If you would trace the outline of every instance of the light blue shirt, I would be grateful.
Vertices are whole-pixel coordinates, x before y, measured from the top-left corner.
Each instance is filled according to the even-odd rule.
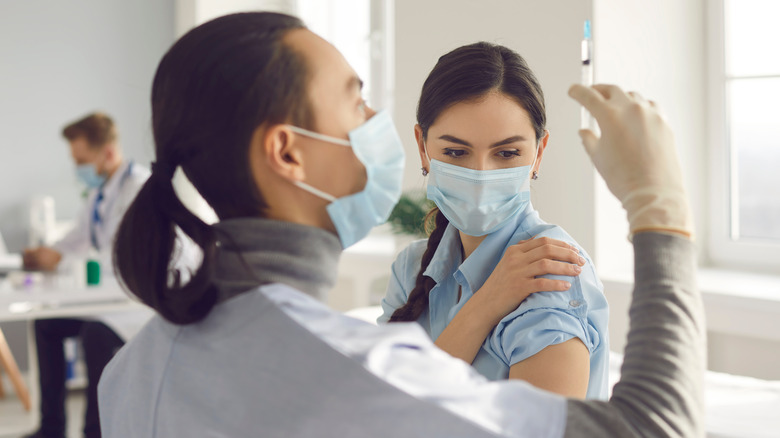
[[[573,285],[567,292],[541,292],[532,294],[513,312],[503,318],[485,340],[472,364],[479,373],[492,380],[507,379],[511,366],[532,356],[549,346],[578,337],[590,352],[590,375],[587,398],[606,399],[608,395],[609,344],[608,339],[608,305],[603,293],[603,286],[597,275],[589,257],[561,227],[545,223],[529,203],[525,210],[507,225],[489,235],[466,260],[462,260],[460,239],[457,229],[449,224],[424,275],[431,277],[438,284],[430,291],[428,308],[417,321],[435,341],[458,312],[488,278],[509,246],[530,238],[551,237],[577,246],[586,263],[581,274],[576,277],[545,275],[544,277],[569,281]],[[386,323],[394,311],[405,303],[415,284],[421,265],[422,256],[427,246],[427,240],[415,241],[400,253],[393,265],[387,292],[382,302],[383,314],[377,322]]]

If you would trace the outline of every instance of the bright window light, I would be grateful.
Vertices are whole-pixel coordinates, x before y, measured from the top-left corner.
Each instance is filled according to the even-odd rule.
[[[730,160],[731,197],[730,208],[730,233],[733,240],[767,240],[780,241],[780,115],[776,108],[780,98],[780,0],[726,0],[724,10],[725,85],[727,137]]]
[[[371,95],[372,90],[371,59],[371,2],[364,0],[298,0],[297,5],[300,18],[304,21],[308,28],[333,44],[343,55],[364,82],[364,96],[368,99]]]

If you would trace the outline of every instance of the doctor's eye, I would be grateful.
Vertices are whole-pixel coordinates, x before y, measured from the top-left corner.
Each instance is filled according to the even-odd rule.
[[[443,151],[443,155],[448,156],[454,158],[458,158],[462,157],[466,154],[466,150],[459,149],[445,148]]]
[[[497,155],[504,159],[511,159],[517,157],[521,155],[519,150],[504,150],[498,152]]]

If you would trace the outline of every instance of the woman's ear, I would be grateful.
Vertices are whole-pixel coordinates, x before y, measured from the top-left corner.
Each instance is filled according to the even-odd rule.
[[[550,134],[548,129],[544,131],[544,136],[539,140],[536,154],[537,154],[534,167],[532,170],[532,173],[536,172],[538,174],[541,164],[544,152],[547,146]]]
[[[304,156],[294,140],[295,134],[285,124],[277,124],[269,127],[261,126],[256,129],[253,135],[251,149],[253,157],[251,157],[254,163],[258,160],[269,170],[281,177],[290,181],[305,181]]]
[[[428,156],[426,150],[425,142],[421,126],[417,123],[414,127],[415,138],[417,142],[418,146],[418,150],[420,157],[421,161],[421,165],[425,172],[423,173],[426,174],[430,169],[430,164]]]

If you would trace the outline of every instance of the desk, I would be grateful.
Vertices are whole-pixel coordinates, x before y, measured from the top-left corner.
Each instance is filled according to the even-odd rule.
[[[110,278],[104,278],[104,284],[94,287],[79,286],[69,279],[53,275],[45,275],[39,283],[25,288],[12,288],[5,279],[0,279],[0,322],[15,321],[29,321],[27,332],[29,373],[27,377],[32,409],[30,413],[24,412],[20,404],[14,401],[14,407],[9,403],[4,404],[0,426],[0,436],[18,436],[29,431],[39,423],[39,395],[34,328],[32,322],[37,319],[58,318],[88,318],[102,314],[145,308],[145,306],[129,298],[116,281]]]
[[[135,308],[143,308],[142,304],[132,300],[128,296],[114,280],[104,285],[93,287],[81,287],[43,286],[26,289],[5,290],[0,292],[0,321],[4,322],[9,321],[30,320],[50,318],[85,317],[110,312],[127,310]]]

